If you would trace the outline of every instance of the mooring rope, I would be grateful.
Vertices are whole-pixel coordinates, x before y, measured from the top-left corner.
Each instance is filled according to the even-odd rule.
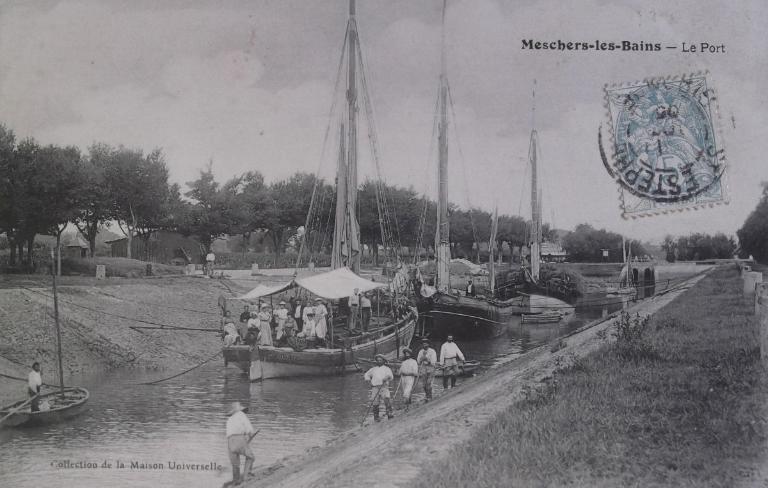
[[[211,361],[220,355],[222,351],[217,351],[214,355],[197,365],[182,372],[172,376],[158,380],[153,381],[149,382],[139,383],[139,385],[154,385],[183,375],[202,366],[207,363]]]

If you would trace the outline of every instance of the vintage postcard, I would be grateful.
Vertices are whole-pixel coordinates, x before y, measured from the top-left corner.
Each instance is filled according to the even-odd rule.
[[[156,487],[625,486],[768,486],[768,284],[768,177],[766,124],[768,64],[768,4],[762,1],[559,0],[165,0],[0,0],[0,486]]]

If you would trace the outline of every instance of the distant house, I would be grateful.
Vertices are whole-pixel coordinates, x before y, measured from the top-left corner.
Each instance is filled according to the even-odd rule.
[[[547,262],[553,262],[557,263],[564,262],[567,257],[567,252],[563,249],[561,245],[556,243],[550,242],[542,242],[540,250],[540,254],[542,261]]]
[[[178,233],[166,231],[154,231],[147,240],[139,236],[133,237],[131,245],[131,258],[164,264],[178,264],[199,263],[203,262],[202,252],[200,244],[196,239],[184,236]],[[127,257],[128,240],[126,236],[116,239],[105,241],[111,248],[110,256],[115,257]]]
[[[61,239],[62,251],[62,257],[73,258],[87,258],[89,251],[89,244],[78,231],[77,233],[64,234]]]

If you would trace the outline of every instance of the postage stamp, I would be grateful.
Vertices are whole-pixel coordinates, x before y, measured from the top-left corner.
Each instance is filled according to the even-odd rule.
[[[619,183],[622,214],[625,218],[639,217],[679,210],[698,208],[727,202],[726,159],[719,127],[719,113],[715,91],[708,85],[706,73],[687,76],[647,79],[641,82],[605,87],[605,92],[610,142],[610,160],[606,153],[601,130],[598,135],[601,156],[607,172]]]

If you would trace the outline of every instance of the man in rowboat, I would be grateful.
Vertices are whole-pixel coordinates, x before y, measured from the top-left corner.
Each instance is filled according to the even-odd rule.
[[[35,361],[32,366],[32,370],[28,376],[28,393],[31,398],[31,411],[35,412],[39,411],[39,400],[38,396],[40,393],[42,383],[40,363]]]
[[[432,384],[434,376],[435,367],[437,363],[437,353],[432,347],[431,349],[429,340],[425,338],[422,341],[422,347],[417,357],[417,361],[419,368],[419,377],[422,379],[427,402],[432,399]]]
[[[364,375],[364,379],[370,383],[371,387],[370,397],[372,402],[374,419],[377,423],[379,420],[380,402],[383,397],[387,416],[390,420],[393,417],[389,384],[395,378],[390,368],[386,365],[387,361],[383,355],[377,354],[375,358],[377,365],[369,369]]]
[[[450,387],[453,388],[456,382],[456,377],[458,374],[458,370],[459,360],[463,364],[465,360],[464,355],[453,341],[453,335],[448,335],[445,343],[442,345],[440,355],[440,363],[443,367],[443,388],[448,390],[448,379],[450,375]]]
[[[228,412],[229,417],[226,423],[226,432],[229,456],[233,469],[233,477],[232,484],[235,485],[245,480],[249,475],[255,457],[249,446],[249,442],[254,434],[254,429],[249,419],[245,414],[248,408],[242,406],[239,402],[234,402]],[[242,479],[240,475],[240,456],[245,456],[245,464]]]
[[[409,409],[411,402],[411,396],[413,387],[418,377],[419,371],[419,367],[416,360],[412,356],[412,351],[408,348],[406,348],[402,351],[405,358],[400,367],[399,372],[403,388],[403,396],[407,411]]]

